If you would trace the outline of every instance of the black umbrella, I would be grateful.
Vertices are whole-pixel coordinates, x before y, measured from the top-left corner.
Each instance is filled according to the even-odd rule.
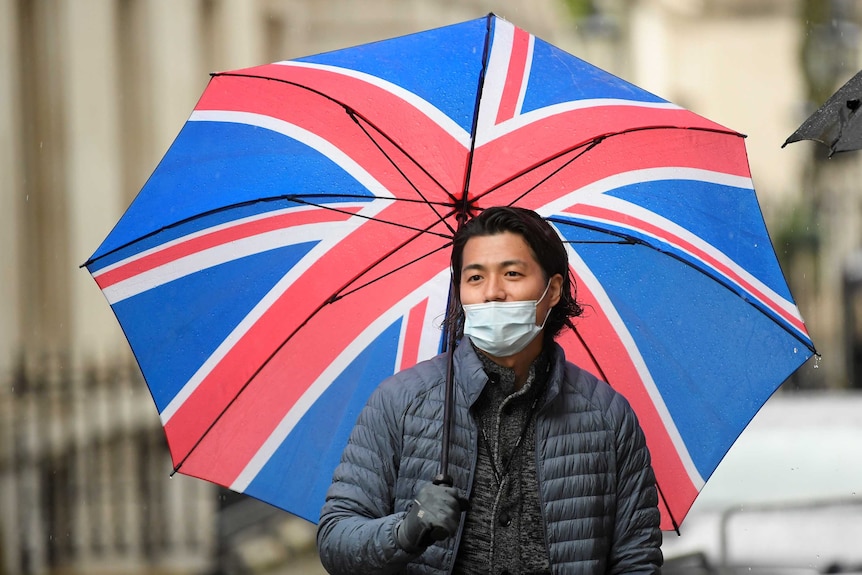
[[[862,99],[862,70],[847,82],[816,111],[802,123],[800,127],[788,138],[782,146],[805,139],[812,140],[822,143],[830,148],[830,158],[834,153],[862,149],[862,114],[858,113]]]

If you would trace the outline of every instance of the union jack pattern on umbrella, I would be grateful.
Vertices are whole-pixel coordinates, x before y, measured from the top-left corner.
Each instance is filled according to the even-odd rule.
[[[125,331],[159,410],[176,470],[251,495],[315,522],[346,439],[370,392],[387,376],[439,353],[449,285],[449,246],[459,221],[493,205],[517,205],[536,210],[553,223],[568,246],[570,261],[587,314],[560,339],[570,359],[611,383],[632,402],[647,436],[662,497],[663,529],[676,527],[731,444],[778,385],[813,354],[813,347],[776,259],[751,182],[742,136],[585,63],[495,16],[477,20],[335,52],[215,75],[184,127],[146,185],[87,265]]]

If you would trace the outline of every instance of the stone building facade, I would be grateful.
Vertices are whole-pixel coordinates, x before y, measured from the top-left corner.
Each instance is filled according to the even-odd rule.
[[[133,364],[128,345],[104,298],[81,265],[95,250],[139,190],[184,123],[207,82],[209,73],[287,59],[479,17],[493,11],[563,46],[572,33],[563,4],[556,1],[415,0],[0,0],[0,433],[0,575],[55,572],[100,573],[201,573],[213,568],[223,549],[216,487],[205,482],[181,476],[172,477],[158,415]]]

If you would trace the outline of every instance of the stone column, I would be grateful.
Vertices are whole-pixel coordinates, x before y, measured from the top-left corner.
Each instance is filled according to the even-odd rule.
[[[218,16],[217,30],[222,33],[216,35],[216,39],[223,47],[223,61],[214,62],[218,69],[209,70],[213,72],[254,66],[268,63],[264,58],[264,33],[265,21],[257,4],[246,0],[223,0],[221,4],[221,12]]]
[[[65,186],[67,213],[69,267],[68,274],[69,319],[70,342],[75,356],[113,354],[125,347],[124,339],[110,309],[99,290],[86,271],[77,269],[95,250],[111,229],[121,214],[120,188],[121,178],[121,136],[118,132],[118,82],[115,35],[116,16],[114,2],[79,2],[71,0],[62,0],[58,2],[63,43],[64,136],[66,157]]]
[[[147,34],[146,58],[149,62],[149,75],[141,86],[150,102],[151,115],[150,126],[154,156],[161,157],[168,149],[190,115],[209,79],[203,52],[206,38],[213,38],[213,32],[201,29],[213,25],[215,14],[206,14],[206,19],[200,10],[201,2],[176,2],[172,0],[151,0],[147,5],[146,19],[150,27]],[[164,482],[163,507],[157,511],[163,518],[164,532],[160,535],[166,546],[158,557],[158,567],[167,570],[180,569],[198,558],[189,555],[187,524],[184,507],[186,493],[183,487],[188,478],[176,477]]]
[[[0,378],[9,373],[15,354],[21,346],[20,333],[20,278],[18,271],[20,264],[20,231],[19,226],[20,208],[23,192],[20,182],[21,173],[20,130],[18,120],[20,116],[18,82],[19,66],[17,17],[15,0],[0,0],[0,103],[6,103],[0,106],[0,191],[0,248],[0,315],[3,319],[0,323]]]
[[[151,63],[151,74],[141,86],[151,100],[151,122],[154,150],[159,158],[166,152],[191,113],[209,79],[208,72],[202,57],[202,40],[200,32],[200,16],[197,3],[168,0],[154,0],[148,3],[149,12],[147,16],[150,25],[148,51],[148,58]]]

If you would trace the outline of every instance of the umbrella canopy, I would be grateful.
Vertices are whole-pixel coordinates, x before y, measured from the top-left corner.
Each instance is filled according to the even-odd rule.
[[[842,152],[862,149],[862,114],[858,111],[862,103],[862,70],[849,80],[838,90],[817,110],[801,124],[782,146],[805,139],[817,141],[830,148],[829,156]]]
[[[609,382],[632,402],[647,436],[662,498],[663,529],[676,527],[734,440],[777,386],[813,354],[813,347],[774,254],[751,181],[742,136],[576,58],[491,14],[481,19],[326,54],[214,75],[186,125],[129,209],[86,265],[111,305],[130,342],[160,413],[176,470],[249,494],[314,522],[349,433],[369,394],[383,378],[441,351],[441,325],[448,301],[450,241],[460,223],[492,205],[516,205],[536,210],[555,226],[568,247],[571,268],[587,313],[560,341],[569,358]]]

